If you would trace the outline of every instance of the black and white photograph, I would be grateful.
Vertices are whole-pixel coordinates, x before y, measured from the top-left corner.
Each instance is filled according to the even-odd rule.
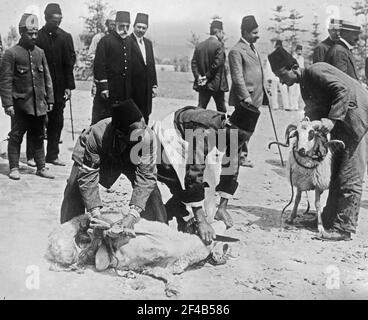
[[[143,304],[134,311],[137,316],[158,315],[165,319],[176,314],[230,316],[232,300],[364,300],[368,298],[368,196],[367,192],[368,130],[368,0],[198,0],[51,0],[0,0],[0,300],[138,300]],[[146,305],[150,300],[172,302],[191,300],[201,302],[197,307],[183,305],[180,310]]]

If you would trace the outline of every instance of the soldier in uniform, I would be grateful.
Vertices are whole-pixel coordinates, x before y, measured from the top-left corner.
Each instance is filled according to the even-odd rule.
[[[35,45],[36,43],[38,28],[38,21],[36,15],[24,14],[19,24],[19,31],[21,38],[18,44],[5,52],[2,62],[0,76],[0,92],[5,113],[11,117],[11,130],[9,134],[8,150],[8,154],[10,170],[9,177],[14,180],[20,180],[19,165],[20,149],[24,134],[28,132],[29,138],[32,142],[34,147],[34,156],[37,168],[36,175],[46,178],[55,178],[47,170],[45,166],[44,137],[44,124],[47,112],[53,108],[54,99],[51,79],[44,51]]]
[[[92,121],[94,123],[111,116],[112,106],[116,101],[123,101],[131,97],[131,40],[128,36],[128,32],[130,25],[130,16],[129,12],[123,11],[118,11],[116,15],[116,30],[107,35],[101,39],[97,46],[94,64],[94,75],[97,88],[96,96],[107,103],[97,104]],[[102,108],[97,111],[97,106]]]

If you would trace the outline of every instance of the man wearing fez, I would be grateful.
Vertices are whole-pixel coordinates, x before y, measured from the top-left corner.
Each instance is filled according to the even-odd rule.
[[[325,62],[329,63],[350,76],[355,79],[359,80],[359,76],[355,58],[352,51],[357,44],[359,40],[361,31],[361,26],[346,21],[342,21],[340,29],[340,38],[329,50],[326,54],[325,58]]]
[[[71,97],[71,90],[75,89],[75,84],[73,70],[76,58],[72,36],[59,27],[62,20],[62,13],[59,5],[55,3],[49,3],[44,10],[46,24],[39,32],[36,44],[44,50],[50,70],[53,86],[55,103],[52,111],[48,112],[46,129],[47,133],[47,143],[46,162],[58,166],[66,166],[59,158],[59,143],[64,123],[64,112],[65,104]],[[32,156],[32,148],[28,148],[27,155],[28,161]],[[32,165],[32,160],[29,164]]]
[[[152,99],[157,96],[157,90],[158,86],[153,48],[152,42],[144,36],[146,34],[148,27],[148,15],[143,13],[138,13],[134,23],[134,30],[130,37],[132,41],[132,98],[135,102],[141,111],[147,124],[149,121],[149,116],[152,111]]]
[[[329,36],[319,44],[317,46],[314,50],[312,60],[313,58],[313,63],[322,62],[324,62],[326,54],[331,47],[339,40],[339,32],[341,25],[342,20],[332,18],[331,20],[330,18],[330,23],[328,29]]]
[[[87,211],[92,219],[106,221],[100,211],[103,206],[99,191],[99,184],[107,188],[112,186],[122,173],[131,181],[133,189],[131,197],[129,212],[118,223],[123,227],[132,229],[141,216],[149,220],[167,222],[166,213],[157,184],[156,151],[157,146],[154,142],[154,135],[151,129],[147,127],[140,111],[131,99],[130,99],[112,106],[112,118],[103,119],[82,132],[74,148],[72,156],[74,163],[65,190],[61,210],[61,223],[65,223],[74,217],[83,214]],[[139,142],[139,149],[134,152]],[[134,131],[134,137],[130,134]]]
[[[210,37],[196,46],[193,57],[191,62],[191,66],[194,77],[194,82],[193,89],[199,92],[199,99],[198,106],[202,108],[206,109],[209,102],[212,96],[215,102],[217,110],[222,112],[226,112],[225,97],[225,92],[229,91],[225,66],[226,58],[225,50],[222,41],[224,37],[223,24],[221,21],[215,20],[211,23],[210,30]]]
[[[268,98],[266,93],[262,63],[259,55],[253,44],[259,39],[258,32],[259,34],[258,25],[254,16],[250,15],[245,17],[242,19],[241,30],[241,38],[231,50],[229,54],[229,61],[232,83],[229,99],[229,105],[235,106],[235,108],[247,108],[250,104],[258,109],[263,104],[268,104]],[[249,138],[244,144],[240,165],[248,167],[253,167],[253,163],[247,158]]]
[[[131,97],[131,41],[128,34],[130,26],[130,13],[125,11],[117,11],[115,21],[116,29],[101,39],[97,46],[94,64],[94,75],[97,88],[96,95],[105,102],[97,105],[102,109],[95,109],[93,123],[95,123],[112,115],[112,105],[118,101],[123,101]]]
[[[323,239],[334,241],[351,240],[351,234],[356,232],[364,175],[367,161],[366,146],[366,133],[368,129],[368,93],[359,82],[336,68],[324,62],[317,63],[305,69],[301,69],[294,58],[283,49],[279,48],[269,55],[269,60],[273,71],[279,78],[281,82],[290,86],[296,83],[300,84],[302,97],[305,103],[305,114],[312,122],[314,129],[331,134],[331,139],[342,140],[346,148],[334,151],[334,157],[331,180],[327,202],[322,214],[323,224],[328,231],[319,236]],[[312,222],[317,227],[317,218]]]
[[[45,166],[44,137],[44,124],[47,112],[52,110],[54,99],[51,79],[44,51],[35,45],[38,31],[38,21],[36,15],[24,14],[21,19],[19,25],[19,32],[21,36],[19,43],[5,52],[2,60],[0,76],[0,92],[3,106],[6,114],[11,117],[11,130],[9,134],[8,149],[8,155],[10,171],[9,177],[14,180],[20,180],[19,165],[20,149],[24,134],[27,132],[34,148],[34,157],[37,168],[36,175],[46,178],[55,178],[47,170]]]

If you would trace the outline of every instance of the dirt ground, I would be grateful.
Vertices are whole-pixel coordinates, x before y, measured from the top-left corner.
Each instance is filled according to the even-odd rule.
[[[229,260],[226,265],[215,267],[208,264],[201,268],[187,271],[178,277],[181,289],[180,299],[366,299],[368,295],[368,237],[368,200],[365,186],[360,214],[358,231],[352,241],[337,243],[322,242],[314,239],[316,232],[304,229],[280,229],[280,212],[290,199],[290,187],[286,179],[276,149],[268,150],[267,146],[274,138],[268,109],[263,108],[259,124],[250,144],[250,157],[255,164],[255,168],[241,168],[239,179],[240,187],[230,203],[230,211],[236,223],[229,234],[241,239],[238,249],[240,254],[238,259]],[[5,156],[0,157],[0,299],[166,299],[163,282],[139,274],[135,279],[119,277],[111,271],[100,273],[89,267],[83,273],[49,271],[49,262],[44,259],[48,233],[59,223],[59,211],[67,178],[72,164],[71,153],[74,144],[71,136],[70,113],[67,105],[61,148],[61,159],[67,162],[67,167],[49,167],[57,178],[51,181],[34,176],[35,170],[26,166],[23,149],[20,181],[13,181],[8,178],[8,164]],[[79,83],[79,90],[73,91],[73,113],[76,136],[89,122],[92,101],[88,91],[89,85]],[[119,213],[126,206],[131,190],[126,179],[122,176],[109,194],[101,187],[106,211]],[[152,120],[160,119],[168,113],[182,106],[195,104],[196,100],[187,100],[159,97],[154,102]],[[274,115],[280,137],[283,137],[284,128],[299,117],[297,112],[275,111]],[[306,198],[303,194],[300,215],[306,207]],[[161,184],[165,202],[168,198],[168,192]],[[284,149],[283,153],[285,161],[288,153]],[[313,204],[313,193],[308,195]]]

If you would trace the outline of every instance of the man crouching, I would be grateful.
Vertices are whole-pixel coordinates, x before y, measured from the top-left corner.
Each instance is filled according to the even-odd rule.
[[[166,212],[161,199],[161,194],[157,186],[156,149],[153,132],[147,127],[142,115],[138,108],[132,100],[127,100],[113,105],[112,117],[102,120],[83,131],[75,146],[72,157],[74,163],[64,194],[64,198],[61,209],[61,223],[65,223],[77,215],[84,214],[86,209],[93,219],[104,220],[101,214],[102,203],[99,191],[99,184],[109,189],[123,173],[131,182],[133,188],[129,211],[120,222],[121,227],[131,229],[141,216],[149,220],[166,222]],[[131,150],[139,143],[141,147],[139,158],[131,156]],[[130,138],[133,131],[141,137],[140,141],[134,141]]]

